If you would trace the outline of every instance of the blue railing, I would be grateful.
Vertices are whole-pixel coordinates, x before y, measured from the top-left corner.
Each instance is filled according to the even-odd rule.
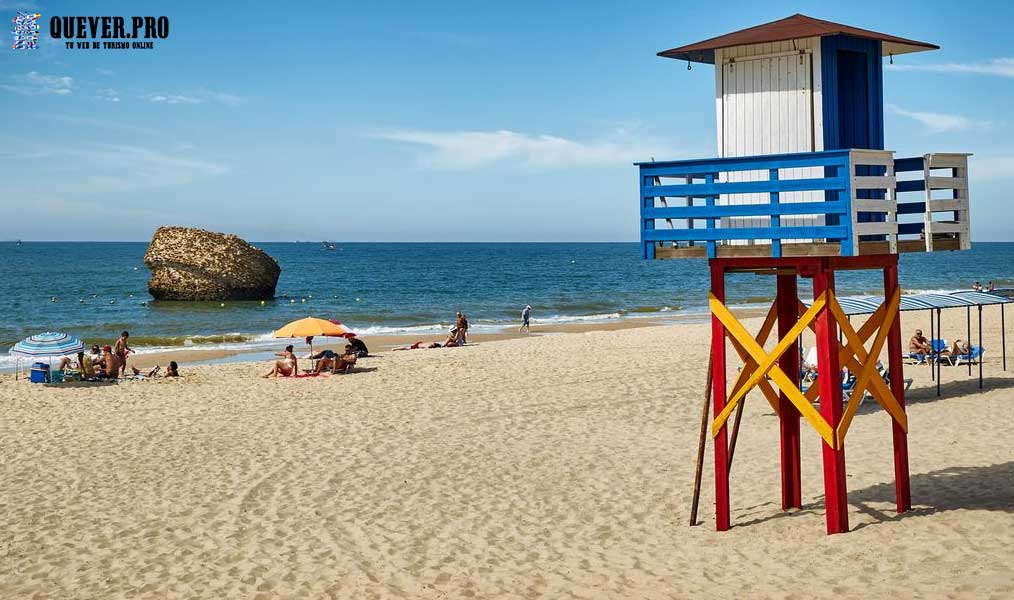
[[[851,176],[850,153],[847,149],[821,152],[663,162],[639,163],[641,208],[641,239],[645,258],[654,258],[658,242],[704,244],[708,258],[716,257],[719,242],[729,243],[739,240],[770,240],[772,257],[781,257],[783,239],[815,239],[840,245],[840,255],[854,255],[850,183]],[[769,227],[721,227],[722,218],[769,217]],[[824,224],[800,226],[783,226],[781,216],[811,215]],[[821,201],[781,203],[783,193],[820,192]],[[781,176],[782,170],[816,168],[824,176],[788,179]],[[767,194],[768,203],[736,203],[739,194]],[[737,173],[765,171],[768,179],[757,181],[728,181],[738,178]],[[687,220],[686,227],[655,228],[658,220]],[[684,205],[668,206],[670,199],[683,199]],[[695,227],[694,220],[704,221],[704,228]],[[674,179],[683,183],[665,183]]]

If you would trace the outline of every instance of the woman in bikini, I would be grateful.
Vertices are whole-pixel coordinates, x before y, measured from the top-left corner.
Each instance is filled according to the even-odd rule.
[[[293,351],[293,345],[287,345],[282,353],[276,353],[276,356],[282,357],[281,360],[277,360],[272,370],[263,376],[264,378],[281,376],[288,377],[298,374],[298,364],[297,359]]]

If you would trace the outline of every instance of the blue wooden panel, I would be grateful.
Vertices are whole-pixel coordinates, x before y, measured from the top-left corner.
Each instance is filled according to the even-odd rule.
[[[640,163],[639,170],[641,237],[644,257],[654,257],[659,243],[705,243],[708,257],[715,257],[719,243],[742,240],[770,240],[772,256],[781,256],[783,239],[819,239],[838,244],[840,256],[852,256],[857,253],[852,241],[853,223],[849,172],[851,167],[847,150],[821,152],[749,157],[716,158],[658,163]],[[731,171],[762,171],[767,169],[769,180],[759,181],[716,183],[719,174]],[[718,205],[718,195],[766,192],[769,203]],[[828,195],[828,201],[781,203],[780,193],[823,189]],[[779,170],[800,166],[822,167],[826,177],[779,180]],[[726,217],[769,217],[771,226],[753,227],[722,227],[719,220]],[[788,215],[824,215],[825,225],[784,227],[782,217]],[[688,198],[686,206],[655,207],[658,197]],[[705,182],[656,185],[657,177],[687,178],[692,173],[692,180]],[[688,221],[682,228],[655,229],[657,220]],[[704,228],[690,226],[693,220],[704,220]],[[689,198],[703,198],[704,204],[690,202]]]
[[[709,173],[724,171],[764,170],[774,168],[792,168],[815,167],[834,165],[845,165],[848,160],[848,151],[835,151],[783,154],[739,157],[702,159],[698,160],[640,163],[633,163],[640,168],[640,174],[646,177],[695,175],[703,178]]]
[[[698,241],[721,240],[752,240],[814,238],[826,238],[836,240],[844,239],[848,233],[848,226],[800,226],[798,227],[785,227],[717,228],[709,230],[681,230],[677,229],[669,230],[652,230],[643,232],[644,239],[651,241]]]
[[[898,173],[902,172],[923,171],[924,167],[924,157],[912,157],[910,158],[899,158],[895,159],[895,172]]]
[[[657,219],[684,219],[689,218],[700,219],[729,217],[767,216],[776,217],[784,215],[837,214],[845,214],[849,212],[849,205],[843,202],[816,202],[781,204],[755,204],[708,206],[676,207],[657,207],[647,208],[642,211],[642,217]],[[776,228],[779,224],[772,220],[772,226]]]
[[[904,192],[925,191],[925,182],[923,179],[917,180],[896,181],[896,191],[900,193]],[[923,169],[920,166],[920,171]]]
[[[923,222],[919,222],[915,223],[898,223],[898,235],[909,234],[916,234],[923,233],[925,226]]]
[[[752,193],[835,190],[845,189],[846,183],[843,177],[832,177],[830,178],[819,178],[767,181],[756,181],[702,184],[665,185],[659,186],[642,186],[642,192],[645,196],[658,197],[676,197],[699,196],[727,194]]]
[[[897,207],[897,214],[921,214],[925,212],[925,202],[906,202],[904,203],[899,203]]]
[[[717,257],[717,244],[715,240],[709,240],[705,242],[708,259]],[[717,200],[717,196],[711,195],[705,196],[706,207],[714,207]],[[709,173],[705,179],[707,184],[713,184],[715,180],[715,174]],[[706,228],[710,231],[715,229],[715,220],[708,220],[706,223]]]

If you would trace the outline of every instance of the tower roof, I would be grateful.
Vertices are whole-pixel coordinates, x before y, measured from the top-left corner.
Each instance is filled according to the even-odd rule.
[[[691,44],[659,52],[657,56],[703,63],[714,64],[714,49],[751,44],[765,43],[812,37],[819,37],[840,34],[881,41],[884,55],[896,55],[922,51],[940,49],[937,45],[913,40],[818,19],[797,13],[789,17],[737,31]]]

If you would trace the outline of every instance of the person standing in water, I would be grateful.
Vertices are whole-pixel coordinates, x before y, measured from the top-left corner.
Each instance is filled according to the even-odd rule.
[[[531,307],[530,305],[526,305],[521,313],[522,323],[521,327],[519,328],[519,332],[523,330],[530,334],[530,317]]]

